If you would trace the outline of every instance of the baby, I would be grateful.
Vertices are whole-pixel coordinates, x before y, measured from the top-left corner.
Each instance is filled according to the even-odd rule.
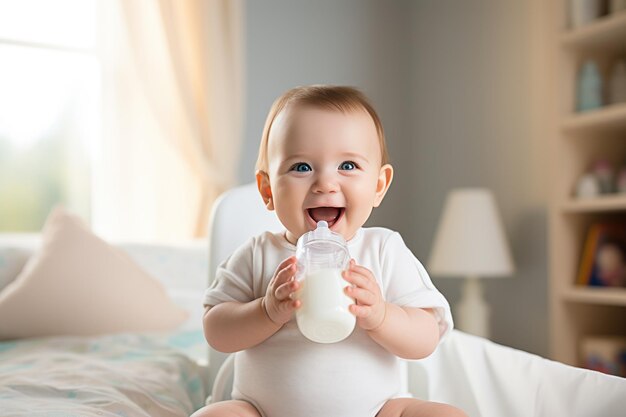
[[[448,405],[415,399],[402,390],[402,359],[421,359],[431,354],[441,339],[452,327],[449,304],[433,285],[426,271],[406,246],[398,233],[384,228],[362,228],[374,208],[380,205],[392,181],[394,168],[389,164],[382,124],[378,115],[362,93],[350,87],[310,86],[292,89],[281,96],[274,104],[267,118],[260,147],[256,176],[259,192],[268,210],[274,210],[285,229],[282,233],[265,233],[250,240],[231,255],[218,269],[214,284],[206,291],[204,325],[206,339],[214,349],[224,352],[236,352],[232,400],[212,404],[196,412],[194,416],[340,417],[465,416],[462,411]],[[293,316],[302,303],[294,296],[301,284],[295,279],[295,244],[301,235],[315,228],[321,219],[347,240],[352,260],[344,274],[346,294],[356,301],[349,309],[356,316],[357,326],[349,337],[335,344],[319,344],[308,340],[299,331]]]

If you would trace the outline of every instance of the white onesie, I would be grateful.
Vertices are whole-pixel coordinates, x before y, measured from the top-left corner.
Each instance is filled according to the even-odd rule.
[[[374,342],[358,325],[351,336],[335,344],[319,344],[308,340],[299,332],[294,318],[264,342],[252,348],[236,353],[233,398],[248,401],[256,407],[263,416],[278,417],[374,417],[387,400],[408,395],[402,388],[401,360]],[[406,246],[398,233],[384,228],[361,228],[348,244],[351,257],[359,264],[372,271],[386,301],[397,305],[435,309],[441,337],[448,333],[453,325],[449,306],[446,300],[433,285],[425,269]],[[275,234],[267,232],[248,241],[219,266],[214,283],[206,292],[203,304],[210,306],[229,301],[248,302],[265,295],[267,286],[280,262],[295,254],[295,246],[288,242],[282,233]]]

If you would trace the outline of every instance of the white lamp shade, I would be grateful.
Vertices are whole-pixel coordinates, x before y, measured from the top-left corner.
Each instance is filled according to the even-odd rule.
[[[512,274],[514,270],[513,262],[493,195],[489,190],[480,188],[469,188],[452,190],[447,197],[428,264],[430,272],[434,275],[451,276],[503,277]]]

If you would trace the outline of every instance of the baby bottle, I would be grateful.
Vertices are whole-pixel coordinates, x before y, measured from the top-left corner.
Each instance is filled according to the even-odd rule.
[[[350,257],[346,242],[340,234],[332,232],[325,221],[318,221],[316,229],[304,234],[298,239],[296,252],[297,264],[297,271],[296,276],[302,286],[296,295],[301,301],[301,306],[296,312],[296,320],[301,333],[310,340],[320,343],[330,343],[339,342],[351,334],[355,326],[356,318],[349,310],[349,306],[354,303],[353,299],[345,295],[344,288],[350,284],[342,278],[341,274],[349,265]]]

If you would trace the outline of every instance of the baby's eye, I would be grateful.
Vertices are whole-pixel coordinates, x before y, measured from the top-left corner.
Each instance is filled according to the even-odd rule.
[[[345,161],[341,163],[339,167],[340,170],[353,170],[357,168],[357,166],[354,162],[350,161]]]
[[[290,169],[291,171],[302,172],[308,172],[312,171],[312,170],[309,164],[305,163],[295,163]]]

